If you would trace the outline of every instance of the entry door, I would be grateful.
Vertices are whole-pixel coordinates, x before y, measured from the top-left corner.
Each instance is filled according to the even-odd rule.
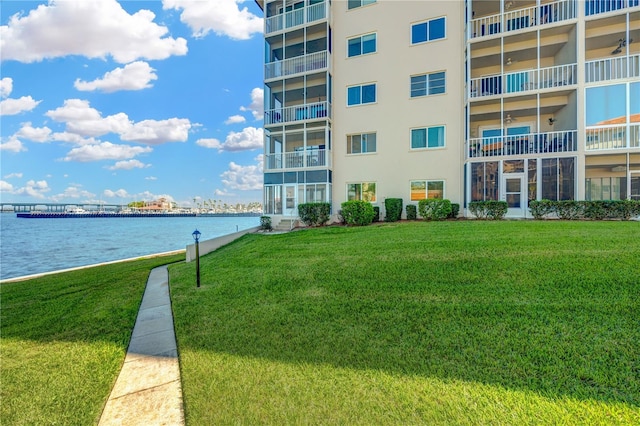
[[[521,173],[502,174],[501,197],[502,200],[507,202],[508,206],[507,217],[525,217],[525,213],[527,208],[527,199],[525,174]]]
[[[286,185],[285,188],[285,208],[283,214],[287,216],[297,216],[296,189],[296,185]]]

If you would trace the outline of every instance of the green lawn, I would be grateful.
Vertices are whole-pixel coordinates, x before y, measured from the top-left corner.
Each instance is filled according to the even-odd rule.
[[[480,221],[436,222],[392,223],[359,228],[330,227],[278,235],[249,235],[202,258],[202,288],[195,288],[195,263],[171,265],[170,279],[188,424],[640,424],[640,222]]]
[[[96,424],[121,368],[150,270],[159,265],[184,260],[184,254],[111,264],[41,277],[19,282],[0,285],[1,306],[0,327],[0,401],[0,425],[85,425]]]

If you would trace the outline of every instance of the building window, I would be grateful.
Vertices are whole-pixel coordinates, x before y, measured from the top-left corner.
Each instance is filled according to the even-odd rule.
[[[372,53],[376,53],[376,34],[374,33],[348,39],[348,57],[353,57]]]
[[[499,183],[498,178],[498,162],[488,162],[484,163],[471,163],[471,201],[477,201],[498,200]]]
[[[575,200],[575,158],[551,158],[549,159],[542,159],[541,181],[542,187],[542,199],[555,201],[562,200]]]
[[[348,106],[358,105],[363,104],[372,103],[376,102],[376,84],[368,84],[366,85],[361,85],[349,87],[347,89],[347,100]]]
[[[441,94],[445,92],[445,71],[413,76],[411,76],[411,97],[418,97],[430,95]]]
[[[356,134],[347,136],[347,154],[353,154],[372,153],[376,152],[376,133],[368,133],[366,134]]]
[[[378,0],[348,0],[348,9],[352,9],[364,6],[375,3]]]
[[[432,148],[445,147],[445,126],[433,126],[435,127],[412,129],[411,132],[411,149]]]
[[[411,40],[412,44],[416,44],[445,38],[446,34],[446,22],[445,17],[442,17],[411,25]]]
[[[424,199],[444,199],[444,181],[440,180],[435,180],[431,181],[425,180],[410,181],[410,193],[411,201],[418,201]]]
[[[357,183],[347,184],[347,201],[358,200],[370,202],[376,202],[376,183],[372,182],[366,182],[362,183]]]

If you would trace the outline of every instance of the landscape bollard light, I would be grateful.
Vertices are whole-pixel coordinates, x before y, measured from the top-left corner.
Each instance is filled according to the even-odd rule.
[[[201,233],[196,229],[192,234],[193,237],[195,241],[195,248],[196,268],[196,272],[197,286],[199,289],[200,285],[200,276],[199,255],[199,240]]]

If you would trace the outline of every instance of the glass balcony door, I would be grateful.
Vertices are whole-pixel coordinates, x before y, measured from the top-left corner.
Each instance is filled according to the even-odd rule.
[[[524,217],[527,207],[526,179],[524,173],[504,173],[502,177],[501,188],[501,199],[507,202],[508,206],[507,217]]]

